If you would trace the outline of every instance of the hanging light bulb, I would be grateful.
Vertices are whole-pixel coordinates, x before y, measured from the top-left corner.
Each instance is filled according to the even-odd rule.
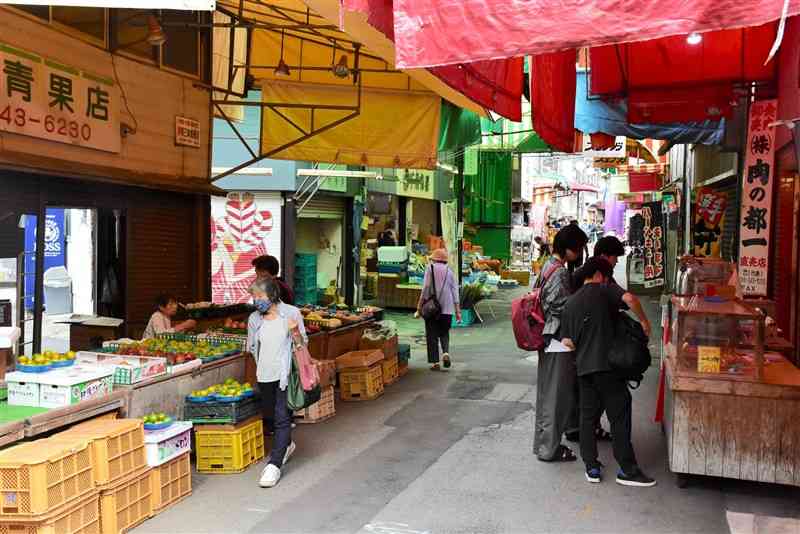
[[[687,37],[687,43],[691,45],[698,45],[702,40],[702,36],[700,33],[696,32],[691,32]]]
[[[337,64],[333,68],[333,72],[336,77],[341,78],[346,78],[350,75],[350,70],[348,66],[348,62],[346,54],[342,54]]]
[[[153,15],[148,15],[147,19],[148,31],[146,38],[146,42],[152,46],[162,46],[167,40],[162,27],[157,18]]]
[[[288,77],[292,74],[288,66],[284,60],[284,47],[285,31],[282,30],[281,35],[281,47],[279,63],[278,64],[274,71],[274,74],[279,76]]]

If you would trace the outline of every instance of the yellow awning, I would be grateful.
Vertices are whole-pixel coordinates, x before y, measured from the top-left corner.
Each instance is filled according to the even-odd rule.
[[[432,92],[463,108],[468,109],[482,116],[488,116],[484,108],[448,85],[425,68],[399,72],[394,67],[395,48],[392,41],[367,22],[366,15],[345,10],[343,18],[344,31],[340,31],[340,0],[219,0],[216,5],[223,10],[237,15],[241,11],[242,17],[266,25],[272,25],[274,29],[259,28],[254,31],[251,47],[251,65],[268,67],[250,69],[256,79],[275,79],[274,69],[280,60],[281,37],[284,43],[284,60],[290,68],[291,74],[287,79],[312,83],[333,83],[327,73],[299,68],[305,65],[309,67],[330,66],[345,54],[350,68],[354,66],[355,53],[350,52],[352,42],[360,43],[359,66],[364,74],[364,87],[399,88]],[[334,41],[338,41],[340,47],[333,53]],[[281,31],[280,27],[288,28],[294,25],[298,27]]]
[[[288,107],[278,107],[279,114],[265,108],[262,126],[262,153],[269,153],[282,147],[287,147],[270,156],[275,158],[310,161],[317,161],[374,167],[435,168],[441,105],[440,96],[426,92],[405,92],[375,88],[363,88],[361,98],[360,113],[354,116],[352,111],[341,109],[315,109],[313,120],[318,128],[352,116],[329,130],[296,143],[311,126],[311,112],[307,109]],[[272,81],[263,87],[263,102],[293,102],[316,103],[327,106],[351,106],[357,95],[355,88],[344,86]]]

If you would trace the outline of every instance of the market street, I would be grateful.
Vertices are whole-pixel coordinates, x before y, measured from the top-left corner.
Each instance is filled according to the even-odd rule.
[[[611,476],[598,486],[585,482],[581,463],[549,464],[538,462],[531,452],[536,369],[534,358],[515,347],[509,319],[509,301],[518,291],[503,291],[479,306],[487,324],[453,331],[454,368],[447,374],[430,372],[425,362],[422,325],[405,314],[388,314],[400,323],[401,342],[412,342],[411,372],[376,401],[364,403],[336,403],[337,416],[317,425],[299,425],[294,434],[298,447],[278,488],[267,490],[256,485],[263,461],[240,475],[193,475],[193,496],[143,524],[134,533],[410,533],[533,533],[546,532],[796,534],[800,531],[800,495],[796,488],[718,479],[695,479],[687,489],[678,489],[666,465],[666,441],[658,425],[652,423],[658,374],[652,367],[642,388],[634,393],[634,443],[641,466],[660,483],[653,489],[626,488],[615,484]],[[601,444],[601,459],[610,469],[616,469],[609,444]],[[648,314],[657,313],[651,304]]]

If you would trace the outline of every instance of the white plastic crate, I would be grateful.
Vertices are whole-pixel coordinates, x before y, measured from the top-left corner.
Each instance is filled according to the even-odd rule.
[[[408,249],[404,246],[384,246],[377,249],[378,262],[385,263],[400,263],[408,260]]]
[[[188,421],[177,421],[165,429],[154,431],[145,431],[145,444],[148,466],[152,467],[156,467],[168,462],[186,452],[191,451],[191,438],[192,422]]]

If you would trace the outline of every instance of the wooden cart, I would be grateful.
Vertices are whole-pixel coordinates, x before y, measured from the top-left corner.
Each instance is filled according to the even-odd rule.
[[[670,324],[670,341],[665,348],[664,369],[665,376],[663,425],[667,439],[670,470],[677,475],[678,484],[682,487],[688,482],[688,475],[703,475],[800,486],[800,370],[778,353],[764,354],[763,317],[741,302],[711,303],[701,297],[673,297]],[[742,353],[749,361],[743,368],[736,362]]]

